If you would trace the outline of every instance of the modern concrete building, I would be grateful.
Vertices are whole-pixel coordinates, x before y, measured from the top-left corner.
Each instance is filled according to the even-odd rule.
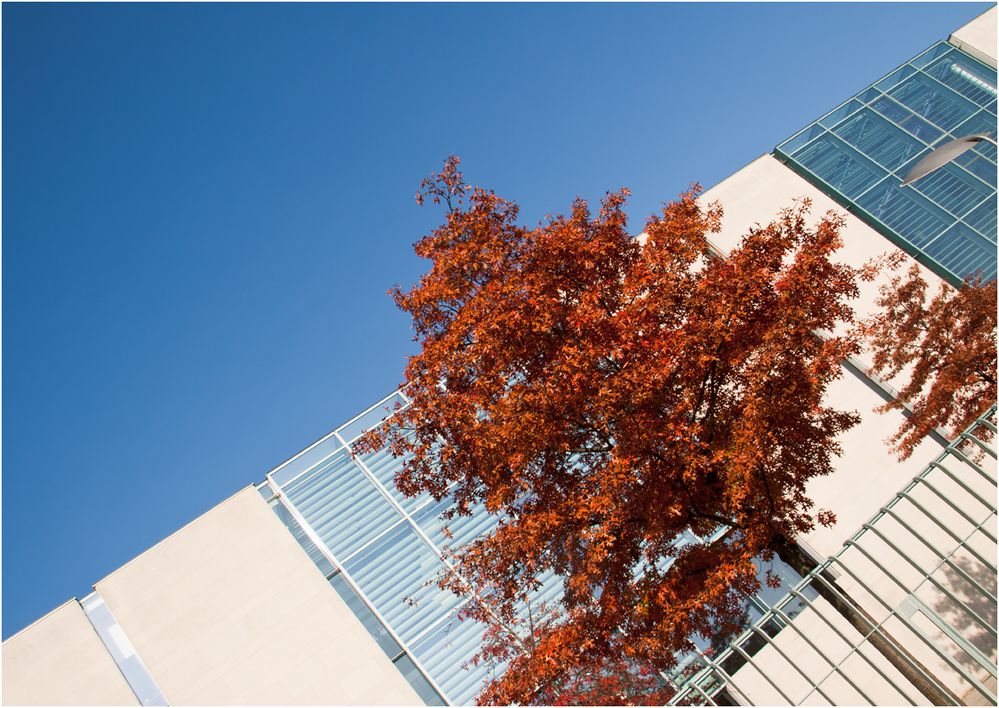
[[[2,644],[4,704],[160,705],[165,704],[470,704],[488,676],[486,668],[462,666],[477,650],[483,627],[455,617],[464,600],[429,584],[446,565],[441,552],[445,544],[460,544],[491,528],[484,512],[452,523],[448,540],[437,519],[448,501],[402,497],[391,482],[401,462],[384,451],[351,455],[351,443],[407,400],[397,391],[107,577],[84,599],[69,601]],[[870,377],[863,356],[844,363],[845,373],[829,390],[830,404],[863,413],[863,423],[844,435],[836,475],[814,480],[809,491],[819,506],[836,510],[839,522],[796,540],[815,568],[773,562],[785,585],[747,599],[747,630],[719,652],[703,645],[673,673],[677,703],[870,704],[996,703],[996,455],[994,447],[965,435],[982,452],[970,456],[945,440],[927,439],[906,462],[897,462],[882,442],[899,426],[901,414],[872,411],[893,394],[892,383]],[[996,149],[984,143],[911,187],[899,188],[900,178],[931,148],[959,136],[996,130],[996,9],[991,10],[865,89],[704,194],[705,202],[720,201],[726,214],[715,244],[724,253],[755,223],[765,223],[795,198],[810,197],[815,217],[831,209],[847,212],[842,258],[856,265],[898,244],[924,267],[928,279],[957,281],[973,272],[996,275]],[[534,594],[538,600],[558,598],[562,583],[551,574]],[[863,291],[856,309],[871,312],[878,283]]]

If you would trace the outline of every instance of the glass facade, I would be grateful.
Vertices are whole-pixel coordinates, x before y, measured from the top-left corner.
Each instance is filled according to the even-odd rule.
[[[403,392],[397,391],[268,474],[259,490],[321,572],[426,703],[471,704],[490,676],[488,667],[468,664],[479,648],[484,625],[457,617],[467,600],[437,587],[436,579],[449,570],[444,547],[458,547],[493,529],[496,519],[480,509],[443,527],[440,517],[450,500],[434,501],[428,494],[406,499],[393,482],[405,461],[384,450],[361,454],[352,449],[358,436],[409,404]],[[946,43],[939,43],[777,146],[774,155],[952,283],[977,273],[996,276],[996,148],[984,143],[911,186],[900,188],[901,177],[933,148],[955,138],[996,130],[996,72]],[[695,651],[685,656],[667,678],[680,688],[706,667],[716,666],[712,657],[726,651],[722,668],[734,673],[817,596],[791,567],[776,559],[767,568],[783,580],[781,589],[763,588],[744,602],[744,624],[753,630],[731,646],[698,640]],[[549,573],[531,595],[532,607],[560,599],[562,579]],[[688,531],[680,542],[703,542]],[[696,680],[689,689],[704,694]],[[802,588],[792,598],[787,591]]]
[[[776,147],[774,155],[940,275],[955,284],[980,272],[987,278],[996,278],[996,147],[983,141],[949,164],[903,188],[899,185],[912,166],[934,148],[959,137],[983,133],[996,137],[996,71],[945,42],[940,42],[850,99]]]
[[[467,599],[438,588],[434,580],[449,569],[443,553],[445,546],[458,547],[493,529],[496,520],[482,508],[448,523],[446,533],[439,515],[450,505],[447,498],[436,503],[428,494],[406,499],[395,487],[394,478],[405,461],[386,450],[354,454],[351,446],[362,431],[378,425],[408,403],[402,392],[396,392],[268,474],[257,488],[306,553],[424,701],[429,704],[472,704],[491,671],[486,665],[470,666],[468,662],[477,653],[485,626],[457,616]],[[532,608],[559,600],[562,594],[562,579],[549,572],[530,596]],[[778,594],[764,585],[759,594],[746,600],[746,622],[752,622],[764,613]],[[693,668],[701,666],[697,653],[684,658],[670,678],[679,684]],[[790,568],[776,559],[770,567],[791,587],[801,578]],[[703,541],[688,531],[680,542],[695,543]],[[698,650],[708,651],[709,643],[701,642]]]

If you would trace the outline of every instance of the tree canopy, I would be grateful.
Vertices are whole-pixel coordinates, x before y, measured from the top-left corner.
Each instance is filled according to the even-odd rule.
[[[646,222],[644,244],[629,235],[624,211],[627,189],[606,195],[596,214],[579,198],[565,216],[550,217],[534,229],[518,224],[518,206],[486,189],[465,185],[455,157],[424,182],[418,196],[446,207],[444,222],[414,246],[431,268],[413,288],[392,290],[398,306],[410,314],[421,351],[409,359],[404,376],[411,404],[365,440],[408,457],[396,483],[404,493],[450,497],[452,517],[482,503],[499,518],[496,530],[452,554],[457,573],[441,581],[457,591],[478,593],[465,612],[492,625],[482,657],[509,664],[480,698],[487,703],[563,702],[569,696],[629,698],[619,662],[652,670],[669,669],[696,636],[710,638],[734,629],[742,616],[744,595],[760,588],[755,558],[770,559],[775,537],[792,538],[835,520],[831,511],[816,509],[804,490],[811,477],[832,473],[838,435],[856,423],[857,415],[823,405],[824,390],[842,372],[838,362],[859,349],[850,325],[858,279],[870,273],[834,261],[843,220],[831,213],[810,227],[808,201],[791,206],[768,225],[752,228],[726,258],[718,258],[708,238],[720,225],[721,208],[699,205],[695,186]],[[525,595],[548,570],[564,578],[563,600],[523,632]],[[692,530],[702,542],[681,544],[683,531]]]
[[[894,400],[882,406],[881,410],[901,409],[910,412],[890,441],[901,459],[909,457],[917,445],[934,429],[943,429],[948,437],[953,437],[968,427],[996,401],[996,360],[997,288],[995,279],[985,281],[979,276],[968,280],[957,290],[942,281],[935,295],[930,295],[930,287],[914,264],[903,276],[896,276],[881,289],[877,304],[881,310],[862,324],[861,330],[869,342],[873,360],[872,373],[891,378],[904,372],[907,381]],[[992,439],[992,430],[982,425],[975,432],[981,439]]]

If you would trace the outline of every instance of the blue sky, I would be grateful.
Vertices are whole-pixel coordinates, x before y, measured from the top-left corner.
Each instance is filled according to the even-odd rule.
[[[412,199],[420,180],[452,152],[461,156],[467,179],[520,202],[526,224],[567,208],[576,194],[596,201],[606,190],[631,187],[629,214],[637,234],[648,214],[696,180],[710,187],[869,83],[988,8],[989,4],[420,5],[3,5],[3,234],[2,633],[8,636],[89,586],[394,388],[413,345],[407,319],[385,293],[393,283],[411,284],[425,268],[410,248],[442,215]]]

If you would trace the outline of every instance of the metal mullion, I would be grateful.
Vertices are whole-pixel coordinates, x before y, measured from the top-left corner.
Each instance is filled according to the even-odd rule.
[[[688,683],[669,699],[666,704],[671,706],[680,705],[680,701],[684,700],[693,690],[693,684]],[[705,695],[702,691],[698,691],[703,695]]]
[[[979,447],[996,460],[997,456],[996,450],[970,432],[967,432],[964,437],[971,440]]]
[[[974,659],[994,677],[997,675],[997,666],[990,660],[976,647],[959,634],[956,630],[939,616],[936,612],[917,597],[911,596],[908,600],[914,607],[914,611],[920,612],[961,649],[966,654]]]
[[[876,115],[914,139],[918,141],[928,149],[932,149],[932,144],[915,135],[894,120],[885,115],[874,106],[868,102],[864,101],[860,101],[861,104],[873,111]],[[895,103],[915,117],[928,123],[930,126],[940,130],[943,135],[941,137],[954,134],[940,127],[927,118],[916,113],[912,108],[901,103],[891,96],[884,92],[881,92],[881,96]],[[979,182],[989,190],[996,191],[993,187],[959,163],[952,163],[972,179]],[[869,157],[873,161],[888,172],[892,176],[899,177],[896,172],[896,168],[890,168]],[[959,218],[927,195],[920,192],[923,196],[955,218]],[[976,208],[993,196],[990,194],[984,198],[981,202],[976,203],[968,212]],[[972,114],[965,122],[974,118],[976,114]],[[864,152],[859,148],[854,148],[859,151]],[[831,128],[826,130],[833,132]],[[857,199],[861,198],[858,195]]]
[[[745,659],[747,663],[755,669],[759,674],[763,676],[770,685],[774,687],[777,692],[786,700],[789,706],[793,706],[797,704],[769,677],[768,673],[760,669],[752,659],[738,644],[734,644],[731,648]]]
[[[454,574],[468,590],[471,595],[481,602],[489,614],[496,617],[481,598],[476,588],[460,573],[456,570],[454,565],[445,557],[443,553],[405,509],[392,496],[359,457],[355,457],[353,460],[390,501],[409,523],[418,535],[438,557],[441,563],[446,567],[448,571]]]
[[[865,583],[838,557],[834,557],[833,560],[855,580],[869,594],[905,627],[922,640],[925,645],[942,660],[959,674],[980,693],[990,701],[994,701],[994,697],[975,679],[964,670],[961,665],[944,652],[933,643],[927,640],[921,631],[911,622],[886,603],[882,597],[874,591]],[[912,661],[907,660],[908,663],[926,678],[930,679],[944,694],[953,697],[953,692],[941,686],[930,673],[914,665]],[[854,546],[861,550],[859,546]],[[886,618],[881,624],[889,618]],[[886,634],[882,636],[890,636]]]
[[[969,433],[965,436],[976,444],[990,456],[991,456],[993,460],[996,459],[996,451],[994,447],[990,447],[984,440],[980,440],[975,436]]]
[[[723,683],[727,686],[731,686],[750,701],[749,695],[739,687],[732,676],[720,666],[720,662],[716,662],[705,655],[698,648],[697,653],[705,662],[708,666],[711,672],[717,672],[721,676]]]
[[[683,699],[690,691],[691,687],[695,685],[699,677],[703,675],[705,668],[698,669],[684,681],[682,675],[675,680],[669,678],[664,671],[659,671],[660,675],[667,679],[671,685],[677,689],[675,694],[665,703],[668,705],[677,705],[678,701]],[[689,652],[693,657],[691,663],[696,662],[697,658],[695,652]]]
[[[994,573],[997,571],[997,567],[983,557],[969,545],[966,545],[967,538],[963,538],[955,533],[934,515],[924,508],[915,498],[908,494],[905,495],[906,500],[918,509],[921,513],[932,521],[977,560],[988,568]],[[976,530],[979,525],[975,525]]]
[[[315,443],[284,463],[270,471],[265,476],[269,483],[284,490],[284,486],[275,480],[273,475],[288,464],[307,452],[327,441],[335,435],[335,431],[325,436]],[[340,452],[344,448],[337,448],[324,457],[315,462],[284,482],[284,485],[288,485],[297,480],[305,474],[320,465],[328,461],[331,457]],[[343,441],[337,435],[336,440]]]
[[[407,655],[423,676],[445,702],[449,705],[455,705],[447,694],[437,683],[414,654],[410,650],[408,645],[398,634],[374,605],[351,575],[338,560],[291,501],[287,499],[282,489],[278,495],[286,500],[285,507],[300,526],[302,530],[333,565],[366,607],[368,608],[399,646]]]
[[[799,599],[812,609],[815,614],[842,639],[852,648],[839,664],[842,664],[851,655],[855,653],[863,659],[878,674],[901,695],[915,705],[917,704],[906,691],[881,670],[872,659],[860,650],[860,646],[869,641],[870,637],[876,634],[890,643],[893,649],[898,649],[896,642],[887,635],[881,631],[881,626],[891,615],[874,625],[873,618],[867,621],[872,627],[866,634],[857,629],[862,638],[861,642],[855,645],[809,600],[802,594],[795,592]],[[862,610],[857,602],[846,596],[836,587],[821,576],[821,570],[817,570],[811,578],[820,580],[840,601],[853,605]],[[821,569],[827,568],[828,564],[824,564]]]
[[[934,572],[945,563],[964,579],[971,584],[983,594],[994,602],[998,601],[996,596],[979,584],[964,571],[954,564],[950,559],[957,550],[965,547],[967,539],[959,540],[959,545],[949,553],[945,554],[920,535],[893,510],[883,509],[930,550],[941,560]],[[890,544],[896,552],[901,553],[894,545]],[[991,633],[996,634],[996,630],[991,628]],[[919,565],[920,571],[925,572]]]
[[[789,627],[809,645],[831,668],[837,666],[811,642],[798,627],[793,624],[793,620],[782,609],[791,601],[792,597],[805,598],[798,591],[802,590],[810,584],[813,574],[804,578],[787,594],[775,603],[766,615],[753,624],[751,628],[758,627],[762,630],[762,625],[767,621],[776,619],[783,623],[785,628]],[[744,641],[749,635],[748,630],[737,638],[737,642]],[[735,642],[731,642],[726,653],[731,652]],[[823,615],[816,610],[814,611],[828,624]],[[805,599],[805,603],[811,607],[811,603]],[[815,686],[814,680],[806,679]],[[819,689],[819,693],[825,694]]]
[[[845,677],[840,668],[845,661],[852,655],[856,654],[861,658],[890,685],[904,697],[912,702],[904,690],[896,684],[868,657],[860,650],[860,646],[870,635],[861,634],[862,640],[858,645],[848,639],[812,602],[799,592],[792,590],[793,594],[816,614],[822,621],[827,626],[849,647],[847,654],[833,666],[831,670],[821,679],[817,682],[810,680],[815,690],[832,703],[829,697],[818,687],[835,673],[839,673]],[[856,686],[853,686],[874,706],[873,701]],[[804,700],[811,694],[811,690],[802,700]]]
[[[834,662],[816,646],[814,642],[810,639],[798,628],[793,624],[793,620],[780,609],[774,608],[773,612],[778,616],[804,640],[828,665],[833,670],[826,677],[822,679],[823,681],[834,673],[838,673],[849,684],[873,706],[875,702],[847,676],[840,668],[838,663]],[[817,684],[811,680],[812,685],[817,688]],[[847,642],[848,646],[852,643]]]
[[[359,547],[343,557],[343,562],[345,563],[351,560],[367,549],[375,543],[383,538],[391,532],[395,530],[401,525],[405,523],[405,519],[400,518],[396,520],[387,527],[376,534],[367,540]]]
[[[411,641],[414,646],[421,641],[427,636],[453,617],[466,605],[473,601],[471,598],[465,598],[447,614],[424,629],[415,636]]]
[[[908,594],[914,594],[923,583],[928,581],[957,605],[962,608],[975,620],[988,629],[989,625],[976,613],[932,576],[943,564],[948,562],[946,558],[938,563],[936,567],[928,572],[905,554],[886,536],[868,523],[863,526],[873,532],[899,556],[905,560],[923,576],[922,580],[916,584],[914,588],[908,588],[902,582],[864,551],[864,555],[868,557],[878,568]],[[856,540],[851,543],[856,548],[863,550]],[[995,636],[996,630],[991,628],[991,633]]]
[[[997,426],[987,419],[988,413],[981,415],[978,421],[974,427],[978,427],[979,425],[984,426],[990,430],[994,433],[999,432],[997,430]]]
[[[855,197],[853,199],[858,201],[871,191],[891,178],[896,176],[892,170],[886,170],[887,174]],[[886,169],[878,163],[874,163],[883,169]],[[859,152],[859,148],[855,148]]]
[[[833,703],[832,699],[793,661],[784,652],[779,646],[776,640],[768,635],[763,629],[754,625],[750,629],[754,632],[761,635],[766,643],[771,647],[798,673],[803,677],[808,684],[812,685],[813,689],[819,693],[831,706]],[[780,619],[768,612],[770,620]],[[797,705],[801,705],[800,701]]]
[[[964,101],[971,104],[976,108],[976,112],[987,109],[985,106],[979,105],[976,101],[965,96],[941,81],[927,72],[922,68],[913,65],[913,68],[919,73],[925,76],[948,92],[958,97],[959,101]],[[938,58],[930,63],[935,63],[940,59]]]
[[[713,700],[713,698],[703,691],[698,684],[695,682],[690,684],[691,688],[702,696],[710,705],[715,706],[719,705]]]
[[[995,513],[995,508],[993,504],[986,500],[978,494],[945,467],[939,461],[932,461],[929,465],[945,472],[945,474],[969,494],[973,498],[993,513]]]
[[[760,612],[761,616],[766,614],[769,610],[770,606],[758,598],[755,593],[748,596],[748,600],[750,605],[754,607]]]
[[[375,403],[362,411],[347,421],[338,426],[333,432],[338,434],[342,442],[343,438],[339,434],[340,431],[377,408],[399,393],[398,389],[391,392]],[[397,412],[393,410],[386,416],[385,420],[389,419]]]
[[[961,451],[955,447],[950,450],[950,454],[957,458],[972,468],[981,476],[995,486],[997,485],[997,480],[982,467]],[[980,445],[984,446],[975,436],[969,433],[963,437],[968,439],[972,439]]]
[[[873,617],[864,620],[872,627],[866,634],[861,633],[864,641],[869,641],[870,637],[876,634],[889,645],[892,650],[899,654],[900,658],[919,673],[943,695],[952,696],[951,692],[932,675],[927,672],[923,671],[905,656],[905,650],[892,635],[882,629],[883,625],[891,618],[897,615],[895,611],[878,598],[882,605],[889,610],[889,614],[882,620],[875,624]],[[819,570],[815,571],[812,577],[818,580],[841,601],[852,606],[864,614],[868,614],[858,602],[847,595],[821,574],[821,570],[829,568],[833,562],[837,563],[863,587],[868,593],[872,593],[871,589],[852,572],[845,565],[841,559],[833,558]],[[899,687],[889,680],[902,694],[907,695]]]
[[[954,504],[940,491],[924,477],[919,477],[918,481],[946,503],[963,518],[975,528],[985,535],[993,543],[997,543],[997,537],[982,526],[983,522],[976,521],[965,512]],[[996,512],[992,512],[988,516],[989,519]]]

